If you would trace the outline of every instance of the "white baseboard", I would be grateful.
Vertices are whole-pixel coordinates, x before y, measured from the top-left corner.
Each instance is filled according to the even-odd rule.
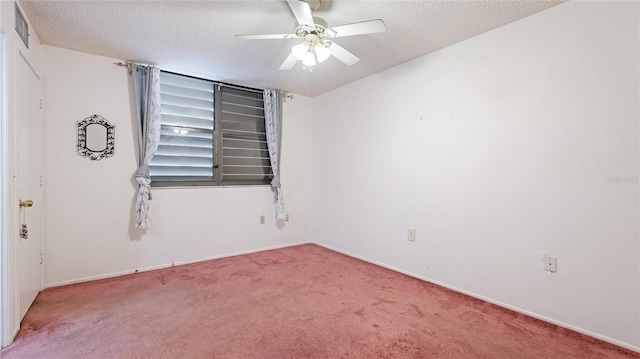
[[[348,256],[397,272],[449,289],[496,305],[555,325],[595,338],[635,352],[640,352],[640,347],[627,343],[574,326],[557,320],[504,303],[481,295],[440,282],[424,276],[419,275],[367,258],[321,243],[312,241],[311,243]]]
[[[16,327],[18,328],[15,328],[8,339],[9,341],[5,344],[7,345],[0,345],[0,349],[7,347],[13,343],[16,337],[19,332],[20,328],[20,326]]]
[[[103,279],[144,272],[195,263],[211,260],[236,256],[241,255],[291,247],[311,243],[309,242],[294,242],[294,243],[248,250],[223,254],[219,255],[205,257],[182,261],[177,261],[170,263],[130,270],[121,271],[86,277],[44,284],[43,290],[49,288],[86,282],[90,281]]]

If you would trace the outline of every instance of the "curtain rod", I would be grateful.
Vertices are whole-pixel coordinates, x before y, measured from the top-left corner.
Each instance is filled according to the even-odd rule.
[[[131,61],[127,61],[125,62],[120,62],[114,63],[114,65],[122,67],[126,67],[127,69],[128,74],[131,75],[132,71]]]
[[[237,89],[249,91],[258,93],[262,93],[265,91],[259,89],[229,84],[222,82],[218,82],[198,77],[176,73],[171,71],[161,70],[164,72],[177,75],[189,77],[191,78],[213,82],[216,85]],[[126,67],[131,73],[131,67],[132,61],[127,61],[125,62],[119,62],[113,64],[121,67]],[[287,91],[283,91],[283,95],[286,101],[287,98],[293,100],[294,96]],[[150,65],[142,64],[148,66]]]

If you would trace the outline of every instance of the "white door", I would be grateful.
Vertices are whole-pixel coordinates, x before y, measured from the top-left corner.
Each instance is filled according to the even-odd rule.
[[[41,80],[24,57],[18,52],[16,61],[17,65],[16,77],[16,170],[17,180],[16,184],[18,199],[33,201],[33,205],[29,207],[21,207],[19,213],[19,227],[24,222],[27,226],[28,234],[27,238],[18,237],[18,274],[20,310],[20,319],[24,316],[41,289],[42,278],[41,261],[42,246],[41,239],[41,219],[43,204],[42,179],[42,118],[41,99],[42,87]]]

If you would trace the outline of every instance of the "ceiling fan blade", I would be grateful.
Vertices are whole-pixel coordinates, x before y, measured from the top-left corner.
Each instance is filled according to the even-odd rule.
[[[360,59],[352,53],[340,46],[333,42],[330,46],[331,54],[338,59],[347,65],[352,65],[358,62]]]
[[[349,36],[382,32],[386,31],[386,27],[384,21],[379,19],[361,22],[343,25],[331,28],[336,32],[335,37],[342,37]]]
[[[282,70],[289,70],[293,68],[296,64],[298,61],[291,52],[289,55],[282,64],[279,69]]]
[[[241,34],[239,35],[235,35],[236,40],[237,39],[249,40],[260,39],[286,39],[295,38],[295,34]]]
[[[308,3],[298,0],[287,0],[290,7],[299,25],[304,25],[313,26],[314,22],[311,10]]]

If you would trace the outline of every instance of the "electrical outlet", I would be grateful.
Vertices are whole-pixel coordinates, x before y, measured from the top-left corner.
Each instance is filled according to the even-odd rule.
[[[266,220],[265,216],[263,215],[261,215],[260,218],[260,224],[265,224]]]
[[[290,218],[289,219],[289,214],[285,214],[285,220],[284,218],[285,222],[288,222]]]
[[[408,228],[407,240],[413,242],[415,242],[416,238],[416,229],[412,228]]]
[[[552,272],[552,273],[557,271],[557,258],[558,257],[545,255],[544,258],[544,270],[547,271]]]

